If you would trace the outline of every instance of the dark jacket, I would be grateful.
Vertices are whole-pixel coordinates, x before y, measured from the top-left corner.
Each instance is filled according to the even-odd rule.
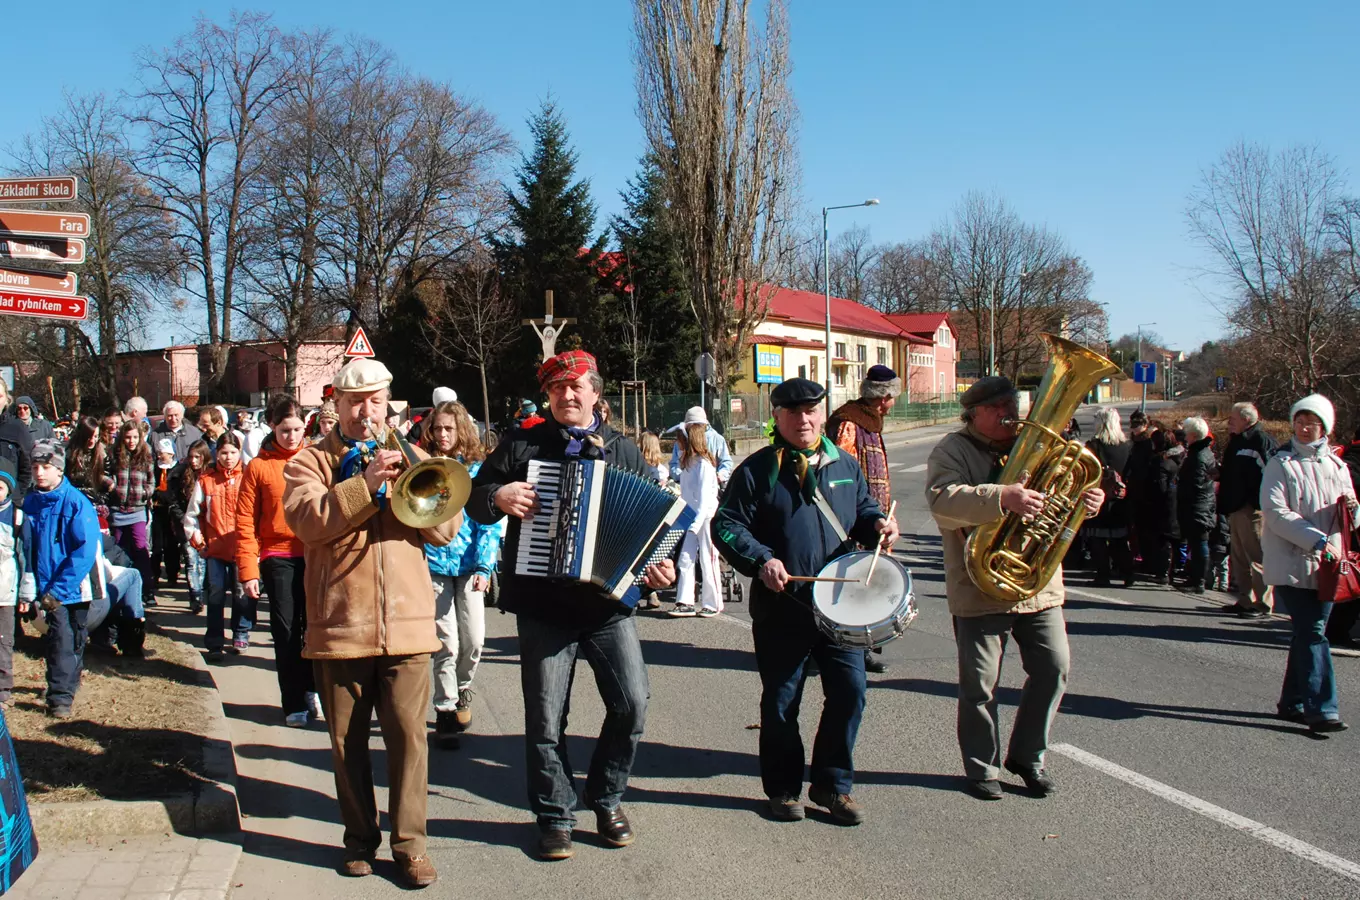
[[[1219,509],[1225,516],[1243,508],[1260,510],[1259,494],[1266,463],[1278,450],[1278,443],[1257,422],[1241,433],[1231,437],[1224,452],[1219,481]]]
[[[1130,523],[1132,510],[1130,500],[1126,493],[1125,499],[1116,499],[1107,493],[1106,499],[1098,515],[1087,520],[1086,527],[1094,531],[1127,529]],[[1101,462],[1107,472],[1117,473],[1123,480],[1127,469],[1133,445],[1130,441],[1112,445],[1098,439],[1093,439],[1087,442],[1086,446]],[[1119,537],[1108,534],[1104,537]]]
[[[156,500],[164,499],[169,515],[174,522],[181,522],[187,511],[188,502],[184,493],[184,480],[189,468],[188,462],[181,462],[170,470],[167,480],[167,489],[163,495],[157,491]]]
[[[1347,445],[1341,452],[1341,457],[1349,469],[1353,485],[1360,489],[1360,440],[1356,440]]]
[[[1130,439],[1130,450],[1124,474],[1124,479],[1127,485],[1129,498],[1136,509],[1139,504],[1139,497],[1143,489],[1144,480],[1150,475],[1153,452],[1150,430]]]
[[[27,405],[31,412],[31,417],[27,427],[34,442],[45,439],[52,439],[54,435],[54,428],[52,423],[41,418],[38,413],[38,408],[30,396],[19,396],[15,405]]]
[[[855,542],[870,547],[879,541],[875,525],[883,516],[855,459],[824,438],[822,445],[822,460],[816,471],[818,487],[851,540],[843,546],[817,506],[804,501],[792,465],[785,464],[771,484],[770,474],[777,448],[769,445],[753,453],[734,471],[710,528],[717,549],[740,574],[752,577],[751,616],[757,621],[781,614],[811,615],[811,583],[789,584],[782,595],[769,591],[757,576],[763,564],[774,557],[780,560],[791,575],[816,575],[831,559],[854,548]]]
[[[549,581],[541,578],[517,576],[513,570],[517,557],[522,520],[511,515],[502,552],[499,605],[504,611],[525,615],[584,632],[596,630],[619,617],[631,615],[632,610],[617,603],[592,584],[584,582]],[[489,526],[505,516],[493,503],[494,494],[505,484],[526,481],[529,460],[565,460],[569,436],[557,422],[549,420],[528,429],[510,430],[478,470],[465,511],[475,521]],[[603,449],[586,444],[581,459],[602,459],[609,464],[649,477],[653,470],[645,464],[638,446],[606,423],[599,428]]]
[[[153,430],[148,442],[154,451],[157,443],[161,438],[170,437],[174,443],[176,463],[183,462],[187,457],[189,447],[194,443],[204,437],[201,431],[195,426],[186,420],[181,423],[181,429],[179,433],[172,432],[163,419]]]
[[[13,502],[21,506],[25,494],[32,484],[31,456],[33,445],[33,438],[27,425],[6,409],[0,411],[0,456],[15,464],[17,487]]]
[[[1216,519],[1216,507],[1214,489],[1215,460],[1211,449],[1212,437],[1207,437],[1189,445],[1177,479],[1177,515],[1182,535],[1188,539],[1196,539],[1206,536],[1213,529]]]
[[[1139,531],[1140,535],[1147,533],[1150,539],[1162,535],[1172,539],[1179,538],[1180,533],[1177,515],[1177,483],[1185,450],[1179,446],[1157,453],[1149,453],[1144,462],[1144,467],[1139,478],[1139,492],[1134,500]]]

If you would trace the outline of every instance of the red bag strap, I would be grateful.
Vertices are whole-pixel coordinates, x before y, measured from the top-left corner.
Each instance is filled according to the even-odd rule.
[[[1338,512],[1340,525],[1342,557],[1344,559],[1349,557],[1352,549],[1352,533],[1355,527],[1350,507],[1344,494],[1338,501]]]

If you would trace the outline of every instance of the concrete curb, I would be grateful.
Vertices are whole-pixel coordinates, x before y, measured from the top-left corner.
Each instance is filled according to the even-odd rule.
[[[191,834],[215,834],[239,831],[241,826],[237,790],[237,774],[229,724],[224,712],[215,682],[202,656],[190,648],[198,683],[212,692],[205,704],[209,719],[202,733],[204,781],[192,792],[154,800],[121,801],[107,800],[65,803],[31,803],[29,808],[35,831],[41,840],[47,842],[68,842],[88,839],[103,840],[111,836],[170,833]],[[173,640],[159,629],[158,634]]]

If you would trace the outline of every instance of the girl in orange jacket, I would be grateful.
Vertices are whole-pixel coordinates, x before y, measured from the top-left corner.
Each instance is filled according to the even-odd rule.
[[[208,564],[205,590],[207,615],[205,641],[209,661],[221,661],[224,643],[223,619],[227,590],[232,594],[232,623],[234,639],[229,651],[239,655],[249,646],[249,634],[255,623],[257,601],[242,594],[237,576],[236,556],[237,538],[237,502],[243,476],[240,441],[232,432],[226,431],[219,437],[215,450],[215,466],[199,475],[184,518],[185,535],[189,543],[202,554]]]
[[[265,415],[272,432],[264,441],[257,456],[247,465],[237,506],[237,569],[246,595],[254,601],[264,592],[270,603],[270,625],[275,653],[275,664],[285,722],[290,727],[304,727],[311,719],[323,719],[310,662],[302,658],[306,616],[303,545],[287,525],[283,517],[284,468],[306,441],[302,407],[291,396],[283,395],[272,402]]]

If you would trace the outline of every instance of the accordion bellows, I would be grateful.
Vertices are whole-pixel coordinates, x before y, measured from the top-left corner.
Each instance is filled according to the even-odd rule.
[[[694,520],[694,511],[673,494],[645,476],[598,461],[548,461],[531,459],[526,480],[538,493],[539,510],[522,521],[514,570],[515,575],[593,583],[624,606],[635,607],[642,594],[639,589],[646,567],[670,556]]]

